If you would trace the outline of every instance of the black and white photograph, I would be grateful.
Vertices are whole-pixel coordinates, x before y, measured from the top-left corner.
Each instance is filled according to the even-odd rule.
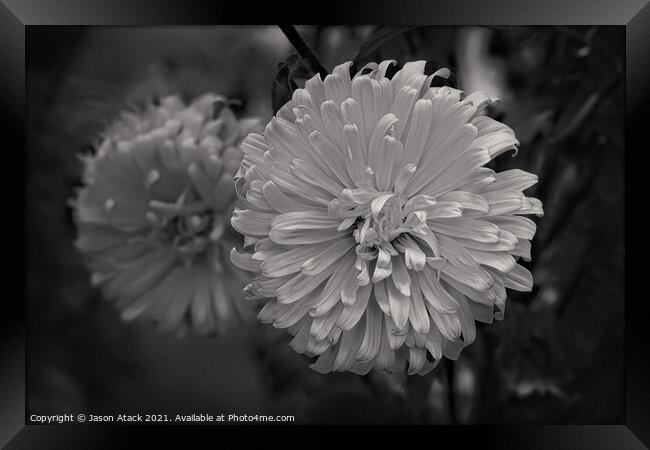
[[[195,414],[261,415],[303,423],[616,423],[623,419],[623,281],[624,35],[617,27],[368,27],[218,26],[169,28],[41,29],[30,35],[29,166],[31,278],[28,324],[29,359],[27,412],[35,421],[64,409],[92,411],[98,420],[117,420],[117,413],[153,412],[169,422]]]
[[[38,428],[95,426],[257,425],[291,427],[304,425],[535,426],[627,426],[629,413],[626,289],[626,91],[629,39],[624,25],[321,25],[29,26],[25,32],[25,287],[24,424]],[[638,440],[629,441],[611,448],[645,448]],[[32,448],[24,439],[6,448]]]

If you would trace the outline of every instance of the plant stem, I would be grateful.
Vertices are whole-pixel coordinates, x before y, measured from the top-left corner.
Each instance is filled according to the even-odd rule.
[[[329,73],[322,65],[314,53],[300,35],[293,25],[279,25],[279,27],[296,50],[301,57],[307,60],[314,71],[319,73],[323,78]]]

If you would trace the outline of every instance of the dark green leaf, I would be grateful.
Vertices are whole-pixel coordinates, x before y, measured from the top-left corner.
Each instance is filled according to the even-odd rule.
[[[273,78],[272,95],[272,102],[273,112],[276,113],[285,104],[290,100],[293,93],[296,89],[304,87],[305,82],[316,73],[310,66],[306,60],[293,53],[284,61],[278,64],[278,69]]]

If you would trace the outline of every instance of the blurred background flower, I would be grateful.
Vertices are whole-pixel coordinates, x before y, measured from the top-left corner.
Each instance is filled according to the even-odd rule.
[[[624,75],[624,33],[617,27],[417,27],[328,26],[297,28],[328,71],[343,61],[356,60],[358,68],[373,60],[427,60],[430,66],[452,68],[451,84],[459,89],[497,92],[502,101],[490,107],[489,115],[511,126],[521,144],[517,158],[499,158],[488,165],[496,171],[518,168],[539,175],[539,183],[526,192],[544,202],[545,213],[532,244],[530,269],[536,282],[532,293],[511,293],[505,320],[477,330],[476,343],[466,348],[452,368],[442,363],[432,379],[362,376],[337,372],[326,377],[308,370],[304,357],[289,349],[287,333],[270,327],[237,329],[235,335],[214,341],[189,335],[181,341],[136,321],[124,327],[117,311],[90,286],[83,262],[73,245],[75,230],[65,201],[80,182],[77,154],[86,150],[93,140],[130,103],[141,104],[148,97],[178,93],[185,103],[210,90],[242,102],[231,107],[237,118],[254,115],[268,121],[273,112],[272,82],[278,67],[293,51],[278,27],[80,28],[38,28],[29,30],[28,79],[28,318],[28,410],[55,414],[63,409],[105,412],[217,412],[226,411],[295,414],[298,422],[327,423],[622,423],[624,418],[623,247]]]
[[[83,186],[72,201],[75,211],[74,218],[79,234],[76,245],[86,258],[92,274],[92,283],[101,287],[104,295],[115,303],[124,320],[145,319],[155,323],[161,328],[183,334],[188,327],[203,335],[214,333],[223,334],[250,318],[252,305],[240,301],[240,289],[249,281],[247,274],[228,263],[229,249],[243,243],[228,223],[234,198],[233,176],[241,160],[239,145],[243,137],[259,125],[256,119],[237,120],[224,98],[213,94],[205,94],[186,106],[178,96],[167,96],[152,100],[140,110],[126,111],[102,133],[103,139],[93,154],[84,156]],[[226,279],[240,279],[239,286]]]

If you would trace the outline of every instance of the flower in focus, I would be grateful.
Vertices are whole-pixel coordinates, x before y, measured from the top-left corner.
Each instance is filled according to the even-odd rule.
[[[141,112],[126,112],[106,130],[95,154],[84,158],[83,185],[73,203],[78,234],[76,246],[87,258],[93,284],[101,286],[106,297],[114,301],[124,320],[139,318],[155,322],[163,329],[183,332],[190,326],[200,334],[223,333],[246,317],[248,310],[238,299],[241,295],[241,288],[251,277],[230,264],[228,254],[233,245],[241,245],[241,239],[228,224],[234,198],[233,176],[240,164],[241,152],[237,147],[245,135],[254,128],[256,121],[252,119],[238,121],[222,97],[207,93],[186,107],[178,96],[163,97],[157,104],[149,104]]]
[[[497,173],[484,166],[498,155],[519,145],[511,128],[480,113],[493,100],[482,92],[468,95],[448,87],[429,87],[434,76],[449,77],[449,70],[443,69],[430,76],[424,74],[425,61],[409,62],[389,80],[384,74],[393,60],[367,66],[350,79],[350,62],[340,65],[322,81],[318,75],[310,79],[273,118],[262,135],[253,133],[242,142],[243,160],[235,185],[242,204],[235,208],[231,222],[234,228],[246,236],[244,250],[232,249],[231,258],[237,266],[259,274],[244,290],[248,297],[269,299],[257,317],[295,335],[290,345],[299,353],[319,357],[311,367],[319,372],[346,371],[364,374],[375,368],[386,371],[407,370],[409,374],[427,374],[443,356],[456,360],[461,350],[476,338],[475,320],[488,323],[503,317],[507,288],[523,291],[532,290],[532,274],[516,261],[530,259],[530,242],[536,230],[535,223],[522,215],[543,215],[541,202],[521,192],[537,182],[537,176],[516,169]]]

